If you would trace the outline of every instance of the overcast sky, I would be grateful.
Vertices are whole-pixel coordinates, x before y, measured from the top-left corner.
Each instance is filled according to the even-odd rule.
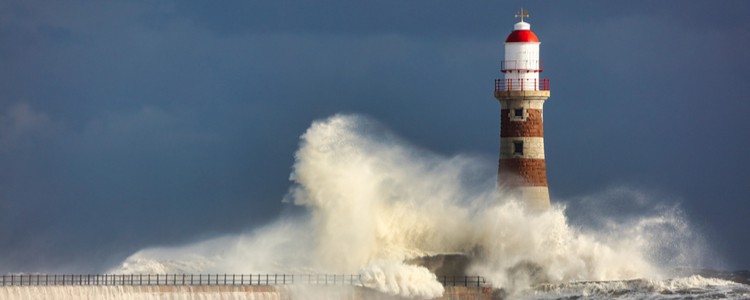
[[[219,234],[245,231],[276,218],[285,209],[281,201],[290,184],[288,179],[299,137],[312,121],[340,112],[369,115],[418,147],[444,155],[475,154],[496,165],[499,141],[499,105],[492,96],[493,80],[498,78],[504,40],[517,20],[512,17],[522,4],[530,11],[532,28],[540,38],[546,78],[551,78],[552,95],[545,107],[545,139],[551,200],[581,207],[581,199],[625,186],[659,202],[678,203],[729,269],[750,269],[750,133],[750,100],[747,96],[750,64],[750,1],[437,1],[433,0],[383,1],[5,1],[0,2],[0,273],[69,270],[96,272],[147,246],[180,244]]]

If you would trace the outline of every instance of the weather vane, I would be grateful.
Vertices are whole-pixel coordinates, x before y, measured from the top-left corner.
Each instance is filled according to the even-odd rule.
[[[528,18],[530,17],[527,10],[524,10],[522,7],[518,14],[515,14],[514,17],[516,18],[520,18],[521,23],[522,22],[524,21],[524,17]]]

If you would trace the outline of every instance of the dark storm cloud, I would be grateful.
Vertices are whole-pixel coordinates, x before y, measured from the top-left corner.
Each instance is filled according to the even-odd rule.
[[[359,112],[376,118],[415,144],[440,153],[471,152],[495,160],[498,141],[497,103],[490,96],[505,36],[512,27],[516,5],[489,1],[453,2],[443,1],[327,2],[303,1],[143,2],[7,1],[0,5],[0,255],[0,272],[67,270],[96,271],[147,245],[179,243],[213,234],[244,230],[274,218],[280,209],[298,137],[312,120],[340,112]],[[745,70],[750,67],[747,6],[743,1],[727,2],[646,1],[638,3],[529,2],[532,26],[542,40],[542,57],[554,91],[544,114],[551,193],[569,200],[621,184],[644,186],[682,200],[692,220],[704,227],[731,266],[750,268],[746,254],[750,241],[742,228],[748,228],[749,163],[744,152],[750,145],[746,132],[750,102],[744,100]]]

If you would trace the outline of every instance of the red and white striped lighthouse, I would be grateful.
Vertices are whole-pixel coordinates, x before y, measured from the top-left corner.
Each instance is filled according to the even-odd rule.
[[[521,21],[514,25],[514,29],[505,41],[505,57],[501,64],[501,70],[504,75],[502,79],[496,79],[494,95],[501,104],[501,123],[500,154],[498,176],[499,187],[508,189],[515,193],[533,209],[547,209],[550,205],[544,149],[543,104],[550,95],[549,80],[538,78],[543,69],[539,54],[540,41],[530,29],[530,24],[523,21],[528,15],[527,11],[522,9],[516,16]]]

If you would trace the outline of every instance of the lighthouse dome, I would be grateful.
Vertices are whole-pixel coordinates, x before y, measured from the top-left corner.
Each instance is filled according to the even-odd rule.
[[[507,38],[505,42],[508,43],[517,43],[515,42],[526,43],[530,42],[533,43],[540,43],[537,37],[530,29],[530,24],[522,21],[515,24],[514,26],[514,30]]]

